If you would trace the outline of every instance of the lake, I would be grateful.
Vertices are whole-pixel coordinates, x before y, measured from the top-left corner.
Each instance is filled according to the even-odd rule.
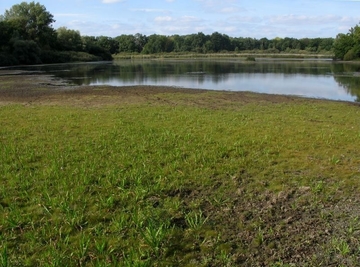
[[[118,60],[111,62],[64,64],[33,66],[25,68],[32,70],[41,71],[67,80],[71,83],[78,85],[111,85],[115,86],[144,85],[171,86],[188,88],[233,91],[247,91],[274,94],[297,95],[307,97],[360,102],[360,63],[343,63],[321,59],[281,60],[261,58],[257,58],[255,62],[249,62],[234,58],[236,59],[199,59],[177,60],[161,59],[151,60]]]

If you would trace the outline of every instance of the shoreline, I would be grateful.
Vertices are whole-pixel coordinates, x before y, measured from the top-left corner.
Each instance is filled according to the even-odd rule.
[[[99,106],[129,104],[136,104],[161,102],[165,95],[182,95],[181,100],[177,100],[173,104],[182,104],[187,105],[192,102],[192,98],[196,98],[202,106],[213,106],[214,100],[218,101],[217,105],[222,106],[233,103],[240,103],[244,104],[253,102],[274,103],[299,102],[332,102],[347,103],[351,105],[360,105],[356,102],[340,100],[322,99],[291,95],[271,94],[246,91],[226,91],[225,89],[220,91],[192,88],[185,88],[173,86],[156,86],[148,85],[120,86],[100,85],[102,86],[84,85],[80,86],[74,85],[70,85],[66,82],[60,79],[55,79],[52,75],[40,74],[32,74],[35,72],[20,71],[22,70],[9,71],[0,70],[0,101],[3,105],[12,103],[17,104],[35,104],[64,105],[89,106],[90,105]]]

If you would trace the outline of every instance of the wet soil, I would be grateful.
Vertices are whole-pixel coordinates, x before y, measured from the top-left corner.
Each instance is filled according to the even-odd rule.
[[[112,105],[152,103],[160,103],[178,105],[193,105],[214,108],[220,108],[224,106],[228,106],[232,103],[241,103],[245,104],[255,102],[260,103],[275,103],[299,101],[319,101],[314,99],[305,99],[294,96],[263,94],[248,92],[213,91],[164,86],[126,86],[122,87],[106,86],[74,86],[67,83],[63,80],[57,79],[50,75],[34,72],[4,70],[0,70],[0,106],[9,103],[34,104],[55,105],[65,105],[89,107]],[[165,94],[173,94],[173,97],[161,97]]]

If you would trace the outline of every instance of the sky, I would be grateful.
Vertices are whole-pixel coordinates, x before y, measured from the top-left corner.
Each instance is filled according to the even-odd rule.
[[[148,36],[152,34],[171,35],[177,34],[182,35],[197,33],[211,34],[217,32],[234,37],[250,37],[259,39],[265,37],[269,39],[289,37],[296,38],[336,37],[337,33],[347,33],[350,28],[360,23],[360,0],[229,0],[42,0],[33,2],[38,2],[42,5],[53,15],[56,22],[52,25],[55,29],[62,27],[80,31],[81,35],[114,37],[124,34],[133,34],[140,33]],[[3,14],[14,5],[22,2],[25,0],[0,0],[0,14]]]

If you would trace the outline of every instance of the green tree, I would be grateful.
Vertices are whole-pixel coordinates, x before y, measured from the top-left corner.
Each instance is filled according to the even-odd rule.
[[[276,38],[272,39],[272,48],[275,50],[281,51],[282,48],[281,45],[283,41],[283,38],[278,37],[274,37]]]
[[[322,38],[320,42],[320,44],[318,50],[321,51],[331,51],[333,46],[334,40],[334,38]]]
[[[134,35],[126,35],[124,34],[115,38],[115,39],[118,43],[119,49],[118,47],[118,52],[124,52],[131,53],[135,52],[139,53],[142,51],[148,40],[146,36],[139,33],[138,33]]]
[[[188,35],[184,36],[183,44],[182,45],[182,49],[181,51],[185,52],[189,52],[193,50],[192,44],[195,38],[194,39],[195,35],[193,34]]]
[[[38,45],[43,46],[50,45],[55,39],[56,35],[54,30],[51,25],[55,21],[52,14],[48,12],[44,6],[38,3],[32,2],[28,3],[23,1],[21,4],[14,5],[8,10],[6,10],[3,19],[11,24],[16,31],[18,32],[20,39],[26,40],[30,40],[35,41]]]
[[[135,36],[131,35],[127,35],[123,34],[123,35],[116,37],[115,39],[118,43],[118,52],[125,52],[127,53],[138,52],[138,49],[136,44],[136,40]]]
[[[351,28],[347,34],[343,34],[343,33],[338,34],[334,42],[333,47],[334,52],[335,56],[336,59],[351,60],[355,59],[360,57],[360,28],[357,24],[355,27]]]
[[[10,41],[12,38],[14,30],[8,22],[0,20],[0,66],[11,65],[17,64],[18,62],[14,56],[12,54],[13,47],[11,42]]]
[[[266,38],[262,38],[258,41],[260,42],[260,46],[259,49],[262,50],[267,50],[269,47],[270,41]]]
[[[13,30],[10,25],[10,24],[5,21],[1,21],[0,19],[0,51],[3,50],[4,50],[8,47],[10,39],[11,39]]]
[[[107,52],[110,54],[114,54],[118,51],[119,47],[119,43],[114,39],[110,37],[102,36],[100,36],[96,38],[96,40],[97,44],[101,47]]]
[[[82,40],[84,49],[84,51],[88,53],[99,57],[103,59],[104,60],[110,60],[113,58],[112,57],[109,51],[103,47],[98,43],[98,38],[93,36],[82,36]]]
[[[308,38],[303,38],[299,40],[301,44],[301,50],[307,50],[305,49],[309,46],[310,42],[310,39]]]
[[[319,52],[319,48],[322,40],[321,38],[312,38],[314,39],[310,39],[310,41],[309,45],[307,49],[308,50],[311,52]]]
[[[181,36],[177,34],[171,37],[173,41],[174,45],[174,52],[182,52],[183,50],[184,41],[185,37],[183,36]]]
[[[233,50],[231,46],[230,38],[227,35],[218,33],[219,32],[215,32],[210,36],[210,40],[212,44],[212,49],[214,52],[218,52],[224,50],[230,51]]]
[[[174,41],[169,37],[161,35],[154,34],[150,36],[149,35],[149,39],[142,52],[142,53],[147,54],[159,53],[166,52],[172,52],[174,49]]]
[[[41,51],[36,42],[35,42],[31,40],[15,40],[13,46],[13,54],[17,60],[19,64],[34,64],[41,63],[40,57]]]
[[[208,52],[212,53],[210,52],[215,52],[215,48],[213,42],[212,44],[211,40],[207,40],[204,45],[204,49],[205,53],[210,53]]]
[[[291,45],[291,49],[300,50],[301,50],[301,44],[300,40],[293,38],[292,37]],[[331,50],[331,47],[330,48]]]
[[[334,42],[334,46],[333,47],[334,51],[334,55],[336,59],[344,59],[346,54],[353,48],[355,44],[353,39],[351,35],[349,34],[345,34],[342,33],[338,34]]]
[[[236,52],[240,51],[245,50],[244,45],[243,39],[245,38],[238,37],[234,37],[236,38],[231,38],[231,42],[232,48],[233,46]]]
[[[56,30],[57,34],[57,39],[58,49],[62,50],[75,51],[82,51],[83,48],[81,36],[79,31],[72,30],[68,29],[65,27],[61,27]]]
[[[181,39],[177,36],[176,41],[174,38],[175,42],[175,46],[177,51],[203,53],[205,49],[205,44],[206,42],[210,37],[206,35],[201,32],[198,32],[200,33],[187,35],[182,37]],[[181,48],[179,51],[179,44],[178,46],[180,39],[181,41]],[[213,48],[209,49],[213,51]]]
[[[139,33],[136,33],[134,36],[135,40],[136,52],[141,52],[148,41],[148,40],[147,36],[143,35]]]

